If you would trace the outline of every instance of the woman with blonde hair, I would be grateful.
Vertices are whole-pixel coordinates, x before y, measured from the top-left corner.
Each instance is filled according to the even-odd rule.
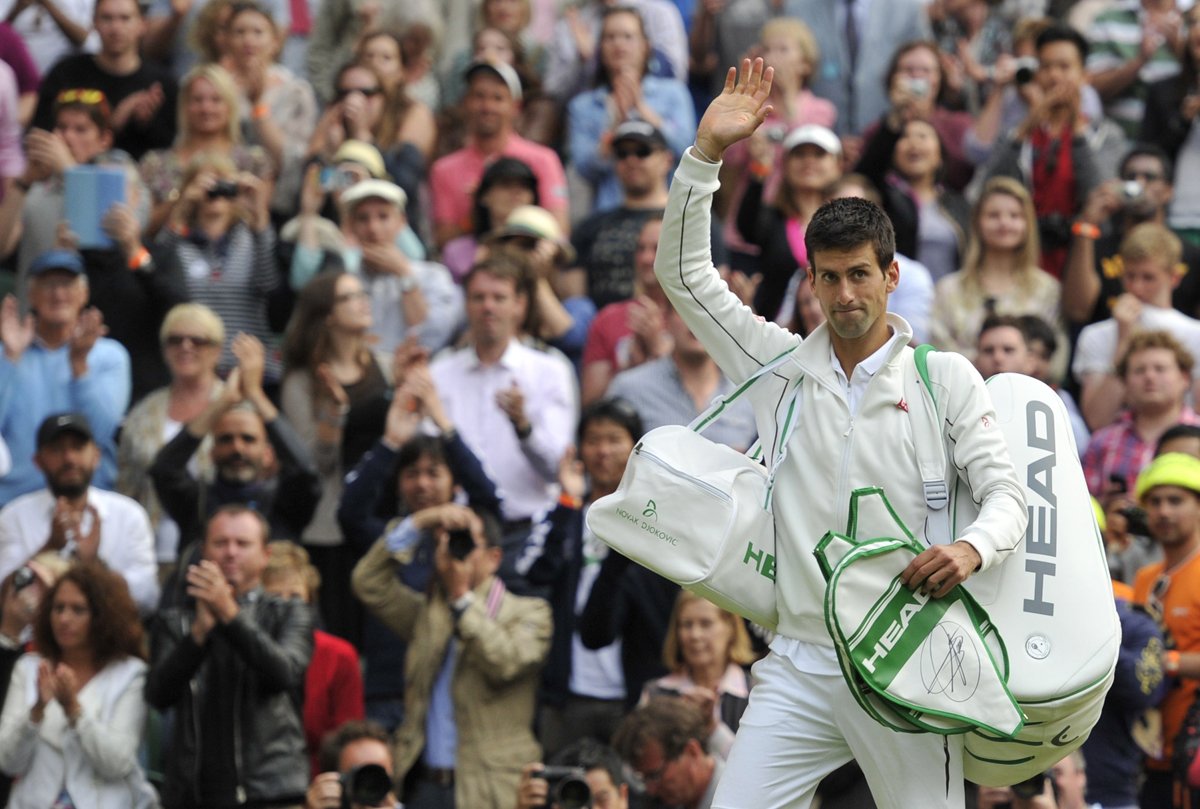
[[[268,184],[266,198],[270,199],[271,158],[261,147],[246,145],[242,141],[239,119],[240,98],[236,83],[228,71],[217,64],[203,64],[190,70],[180,82],[177,114],[178,118],[176,142],[171,149],[148,152],[142,159],[140,168],[143,180],[151,193],[153,205],[146,233],[153,236],[164,225],[182,199],[184,173],[194,159],[205,154],[214,154],[229,159],[238,170],[254,176]]]
[[[226,373],[236,365],[228,336],[244,332],[267,344],[272,340],[267,315],[267,299],[283,279],[275,259],[275,233],[268,214],[270,183],[239,167],[230,156],[207,151],[194,156],[181,177],[181,191],[171,210],[168,225],[159,235],[158,242],[171,251],[184,269],[191,300],[209,305],[227,326],[227,338],[217,368]],[[273,351],[266,356],[266,384],[277,385],[280,378],[280,362]]]
[[[678,596],[670,618],[663,650],[663,662],[672,673],[645,684],[641,705],[658,696],[680,696],[698,705],[711,718],[707,748],[710,753],[724,759],[731,746],[743,712],[747,708],[750,683],[747,667],[757,659],[742,619],[693,593],[682,589]]]
[[[160,331],[160,343],[170,375],[170,384],[151,393],[136,404],[123,422],[118,449],[118,468],[117,491],[135,499],[148,511],[155,534],[156,554],[161,571],[168,572],[176,561],[179,550],[180,528],[165,512],[156,494],[149,470],[160,448],[174,437],[188,422],[202,413],[225,389],[216,371],[225,337],[225,324],[213,310],[201,303],[185,303],[173,307],[164,318]],[[201,478],[211,471],[211,439],[206,437],[194,457]]]
[[[970,217],[968,241],[961,270],[948,274],[936,283],[931,320],[931,341],[939,349],[959,352],[973,359],[980,327],[989,315],[1035,315],[1054,325],[1060,334],[1059,346],[1066,346],[1065,335],[1061,335],[1060,282],[1037,266],[1040,246],[1032,200],[1025,186],[1010,178],[996,177],[986,183]],[[1053,365],[1059,375],[1065,367],[1064,360],[1059,357]]]

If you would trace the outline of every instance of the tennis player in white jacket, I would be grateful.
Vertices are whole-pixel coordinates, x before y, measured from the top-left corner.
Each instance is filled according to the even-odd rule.
[[[904,365],[914,363],[909,324],[887,311],[888,297],[899,281],[892,225],[880,208],[864,200],[844,199],[823,205],[806,228],[809,277],[827,321],[793,352],[794,361],[754,388],[751,394],[763,446],[772,449],[799,378],[799,422],[777,480],[773,508],[777,531],[776,583],[781,621],[769,655],[755,667],[756,684],[712,806],[716,809],[808,808],[819,780],[852,757],[858,760],[881,809],[930,809],[963,806],[962,737],[895,733],[876,723],[856,703],[842,677],[821,611],[825,584],[812,551],[827,530],[846,531],[851,491],[881,485],[901,520],[925,543],[927,509],[905,397]],[[717,276],[710,252],[710,208],[722,155],[731,144],[749,136],[765,119],[772,72],[760,59],[730,70],[723,92],[712,102],[699,124],[695,145],[685,152],[672,184],[655,266],[663,290],[728,377],[739,382],[801,340],[798,336],[753,315]],[[948,458],[981,507],[979,518],[948,543],[930,545],[901,574],[907,586],[942,596],[975,572],[998,563],[1021,542],[1026,526],[1026,504],[981,377],[964,357],[938,353],[935,379]]]

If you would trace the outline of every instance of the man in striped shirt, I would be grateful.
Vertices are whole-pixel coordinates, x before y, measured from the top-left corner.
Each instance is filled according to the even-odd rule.
[[[1089,80],[1100,94],[1105,103],[1106,114],[1123,127],[1128,137],[1136,140],[1143,118],[1146,87],[1149,83],[1177,75],[1181,69],[1178,55],[1181,51],[1181,19],[1174,0],[1119,0],[1096,18],[1086,35],[1091,46],[1086,66]]]

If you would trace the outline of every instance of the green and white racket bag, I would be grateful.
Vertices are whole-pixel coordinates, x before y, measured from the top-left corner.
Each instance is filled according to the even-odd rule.
[[[985,612],[961,586],[937,599],[910,589],[900,581],[900,574],[922,549],[892,510],[881,488],[868,488],[852,492],[849,536],[828,532],[814,551],[827,582],[824,604],[826,625],[834,642],[842,672],[859,704],[877,721],[897,731],[960,734],[977,728],[1007,738],[1021,729],[1025,718],[1006,686],[1007,657],[1003,642]],[[878,520],[870,537],[857,536],[859,509],[878,505],[894,522],[889,536],[878,536]]]

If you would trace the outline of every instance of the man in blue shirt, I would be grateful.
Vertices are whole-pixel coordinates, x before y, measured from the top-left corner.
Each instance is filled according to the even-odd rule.
[[[89,288],[82,261],[74,251],[55,249],[39,255],[30,266],[29,302],[32,312],[22,318],[16,298],[9,294],[0,306],[0,343],[4,344],[0,361],[0,436],[8,444],[12,458],[12,470],[0,480],[0,507],[20,495],[42,488],[45,481],[33,462],[35,433],[39,424],[52,413],[79,412],[87,418],[103,457],[92,483],[102,489],[112,489],[116,473],[115,433],[130,401],[130,359],[125,349],[117,342],[102,336],[106,330],[99,310],[87,307]]]

